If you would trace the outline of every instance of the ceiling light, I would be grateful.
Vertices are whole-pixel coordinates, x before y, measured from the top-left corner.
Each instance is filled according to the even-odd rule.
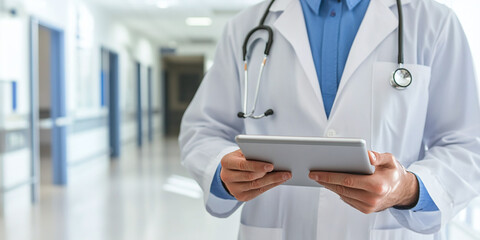
[[[169,7],[170,5],[168,2],[164,1],[159,1],[161,2],[157,2],[156,6],[161,9],[165,9]]]
[[[187,21],[185,21],[188,26],[210,26],[212,23],[212,19],[208,17],[190,17],[185,20]]]

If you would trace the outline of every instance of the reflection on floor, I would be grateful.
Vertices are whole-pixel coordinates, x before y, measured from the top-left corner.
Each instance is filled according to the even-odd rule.
[[[0,239],[17,240],[27,239],[38,240],[111,240],[190,239],[236,239],[239,221],[239,212],[227,219],[217,219],[212,217],[205,211],[199,187],[190,178],[186,171],[180,164],[178,146],[175,139],[158,140],[139,149],[133,144],[124,146],[121,159],[109,162],[93,160],[81,165],[75,166],[70,172],[71,180],[67,188],[43,184],[40,193],[40,202],[27,211],[18,210],[15,214],[0,219]]]

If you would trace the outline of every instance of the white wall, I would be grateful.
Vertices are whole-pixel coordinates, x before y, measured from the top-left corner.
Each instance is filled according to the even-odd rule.
[[[23,115],[28,114],[29,108],[29,103],[24,99],[28,99],[29,79],[29,74],[27,62],[28,62],[28,31],[26,19],[10,17],[0,14],[0,92],[0,125],[13,115]],[[16,113],[12,112],[11,92],[10,81],[13,80],[17,81],[18,99],[18,109]]]
[[[120,102],[122,114],[134,114],[136,110],[135,97],[135,72],[134,63],[138,60],[144,67],[152,66],[153,79],[157,79],[158,68],[156,43],[127,27],[120,21],[112,17],[107,13],[80,0],[45,0],[41,1],[19,0],[6,0],[7,8],[15,7],[26,20],[31,15],[38,19],[39,21],[63,30],[65,35],[66,101],[68,116],[72,123],[76,120],[107,117],[107,109],[100,106],[100,48],[104,47],[117,53],[119,57]],[[67,158],[70,163],[74,163],[103,155],[106,160],[109,152],[108,139],[108,127],[103,127],[68,135]],[[136,133],[134,123],[125,121],[122,126],[121,136],[123,141],[130,141],[135,139]],[[23,66],[28,66],[26,59],[19,64]],[[143,90],[146,96],[146,83]],[[23,95],[22,98],[27,99],[28,95]],[[145,110],[147,102],[145,98],[144,102]],[[153,94],[160,94],[155,90]],[[88,142],[89,146],[84,145]]]
[[[29,101],[28,95],[29,85],[28,65],[24,64],[28,61],[28,41],[27,22],[25,19],[8,17],[0,15],[0,98],[0,131],[6,131],[28,129],[28,123]],[[14,152],[5,154],[0,152],[0,164],[3,164],[3,168],[4,174],[0,173],[0,186],[9,187],[22,181],[26,181],[25,177],[29,172],[29,159],[24,159],[23,156],[29,156],[29,149],[20,149]],[[11,81],[17,82],[17,111],[14,112],[12,108],[12,98]],[[15,140],[15,136],[11,136],[5,141],[22,141],[24,144],[28,139]],[[17,176],[11,177],[13,173],[18,173]],[[5,138],[3,134],[0,137]]]
[[[0,81],[5,80],[9,81],[14,80],[17,82],[17,112],[12,112],[12,96],[10,83],[0,82],[0,131],[23,130],[28,129],[29,97],[29,73],[27,64],[28,60],[28,21],[24,18],[14,18],[0,14]],[[30,204],[30,194],[28,187],[28,182],[30,179],[30,149],[26,147],[14,151],[0,152],[0,163],[2,166],[0,176],[0,186],[3,189],[9,189],[19,185],[25,186],[5,194],[1,193],[4,206],[0,206],[0,209],[5,209],[4,215],[4,219],[9,219],[19,216],[24,216],[29,213],[25,212]],[[10,142],[21,142],[24,146],[28,141],[28,137],[19,135],[10,135],[6,140]],[[0,137],[7,138],[1,132]]]
[[[106,18],[104,12],[100,12],[91,6],[85,5],[90,10],[92,15],[95,20],[95,34],[94,45],[105,47],[119,54],[119,66],[120,72],[119,76],[120,84],[120,105],[123,116],[135,116],[136,112],[136,70],[135,63],[140,62],[142,66],[142,110],[147,111],[147,74],[146,70],[147,66],[152,66],[152,79],[158,82],[158,75],[157,44],[147,38],[128,28],[119,21],[112,18]],[[136,137],[136,128],[133,122],[125,119],[122,123],[122,130],[121,134],[123,142],[134,141]],[[160,95],[158,88],[153,88],[153,95]],[[94,71],[99,72],[100,63],[94,65],[99,69]],[[142,126],[147,129],[146,120]]]

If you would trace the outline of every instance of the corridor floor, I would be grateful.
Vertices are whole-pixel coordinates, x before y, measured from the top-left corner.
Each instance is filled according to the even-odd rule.
[[[60,187],[42,183],[39,202],[27,210],[20,210],[0,219],[0,239],[13,240],[115,240],[192,239],[236,239],[239,221],[239,212],[226,219],[218,219],[209,215],[204,208],[200,190],[180,164],[178,144],[175,139],[158,139],[151,143],[147,143],[140,149],[133,144],[124,145],[121,159],[108,161],[94,160],[71,167],[70,174],[70,181],[67,187]]]

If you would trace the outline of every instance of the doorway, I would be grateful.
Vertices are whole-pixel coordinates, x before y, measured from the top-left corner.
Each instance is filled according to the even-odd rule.
[[[108,107],[109,138],[110,158],[118,158],[121,152],[120,135],[121,131],[120,130],[121,122],[120,118],[121,114],[120,107],[120,99],[119,95],[120,91],[119,72],[119,65],[118,54],[102,47],[101,52],[101,104]]]
[[[33,128],[32,135],[38,150],[38,154],[40,159],[40,183],[45,184],[65,185],[67,182],[67,160],[66,149],[67,131],[66,129],[69,122],[66,116],[65,90],[64,47],[64,34],[63,30],[41,22],[32,18],[31,25],[31,64],[31,84],[33,92],[32,96],[31,107],[32,111],[36,111],[32,115],[31,122],[38,122],[38,128]],[[34,163],[35,161],[35,156],[31,156]],[[32,123],[32,127],[37,125]]]
[[[163,57],[164,75],[165,83],[164,81],[165,109],[165,134],[168,136],[178,136],[180,129],[180,123],[184,113],[195,94],[203,78],[204,72],[204,56],[182,56],[168,55]]]

